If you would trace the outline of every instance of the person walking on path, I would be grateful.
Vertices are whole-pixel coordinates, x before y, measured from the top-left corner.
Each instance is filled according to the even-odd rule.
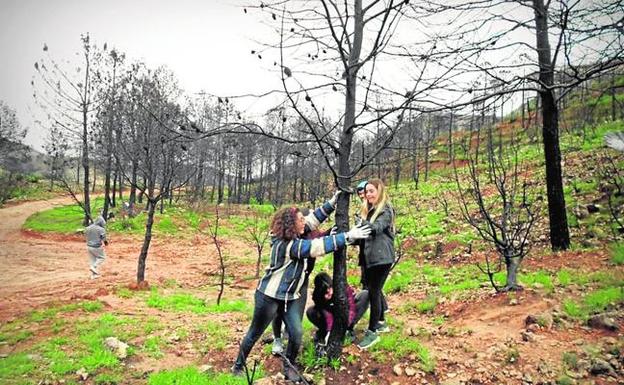
[[[362,224],[370,226],[371,230],[370,236],[363,240],[364,258],[366,281],[369,290],[370,310],[369,325],[362,340],[358,344],[359,349],[367,349],[379,341],[379,333],[388,332],[389,328],[383,320],[383,287],[388,276],[395,256],[394,245],[395,232],[394,227],[394,212],[384,185],[380,179],[372,179],[367,182],[365,190],[365,198],[361,210]]]
[[[98,268],[104,261],[106,257],[103,245],[108,245],[108,241],[106,237],[106,229],[105,231],[106,221],[102,216],[98,216],[94,223],[87,227],[85,232],[89,262],[89,268],[91,275],[91,279],[96,279],[100,277],[100,274]]]
[[[314,279],[314,288],[312,296],[314,304],[306,310],[306,314],[311,323],[315,325],[318,329],[314,338],[317,356],[324,356],[329,334],[332,330],[335,316],[335,309],[333,293],[332,278],[326,272],[319,272]],[[367,290],[363,290],[355,296],[354,290],[351,286],[347,285],[346,292],[348,307],[348,323],[346,337],[354,339],[354,328],[356,324],[362,317],[368,308],[369,304],[369,295]]]
[[[272,233],[270,263],[256,289],[254,311],[251,324],[241,343],[237,357],[231,372],[236,375],[243,375],[249,353],[266,328],[278,313],[282,318],[290,335],[283,363],[285,379],[300,383],[301,378],[294,366],[300,348],[302,333],[302,301],[298,301],[305,278],[305,271],[310,259],[318,257],[344,247],[346,243],[367,237],[371,230],[367,225],[356,226],[345,232],[310,240],[301,238],[307,232],[316,229],[321,222],[325,221],[334,210],[339,191],[331,199],[305,217],[297,207],[281,208],[273,217],[270,228]]]

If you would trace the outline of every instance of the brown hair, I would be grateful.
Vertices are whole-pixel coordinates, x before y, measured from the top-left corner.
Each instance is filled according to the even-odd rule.
[[[298,213],[301,211],[295,207],[288,207],[278,210],[274,215],[270,226],[272,235],[285,240],[291,240],[297,238],[299,234],[297,233],[296,224]]]

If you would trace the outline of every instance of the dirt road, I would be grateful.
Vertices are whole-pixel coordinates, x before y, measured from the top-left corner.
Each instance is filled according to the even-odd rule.
[[[112,290],[116,287],[123,286],[135,281],[137,261],[142,240],[137,238],[112,236],[106,251],[108,258],[101,267],[102,277],[96,280],[90,280],[85,244],[82,235],[64,235],[35,233],[22,230],[22,226],[27,218],[34,213],[57,206],[71,203],[71,199],[64,197],[45,201],[32,201],[0,209],[0,320],[5,320],[45,304],[69,301],[73,299],[92,296],[100,289]],[[200,286],[212,281],[211,275],[218,268],[213,249],[208,240],[197,237],[173,240],[155,239],[151,246],[146,269],[146,279],[151,282],[173,279],[188,286]],[[230,245],[239,249],[246,245]]]

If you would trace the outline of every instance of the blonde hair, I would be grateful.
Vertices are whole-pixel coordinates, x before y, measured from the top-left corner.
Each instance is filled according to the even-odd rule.
[[[369,180],[366,185],[371,184],[377,189],[378,193],[378,198],[377,202],[374,206],[374,211],[370,221],[372,224],[378,216],[379,216],[386,206],[390,207],[390,200],[388,195],[384,183],[379,179],[375,178]],[[371,208],[365,198],[362,203],[361,212],[361,218],[366,219]]]

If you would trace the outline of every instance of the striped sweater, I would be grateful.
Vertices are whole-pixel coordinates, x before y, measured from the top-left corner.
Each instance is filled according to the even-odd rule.
[[[345,232],[309,240],[298,238],[288,241],[274,236],[271,241],[271,249],[270,264],[267,268],[264,276],[260,279],[257,290],[270,297],[286,301],[298,299],[305,279],[305,271],[311,258],[315,258],[326,254],[345,246],[346,242]],[[328,201],[305,217],[306,222],[305,233],[315,230],[335,209]]]

